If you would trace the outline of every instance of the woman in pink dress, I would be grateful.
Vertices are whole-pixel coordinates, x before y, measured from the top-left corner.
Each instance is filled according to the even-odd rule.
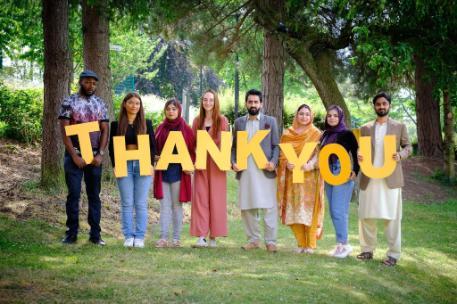
[[[216,247],[216,237],[220,237],[227,236],[227,216],[226,183],[226,172],[219,169],[211,157],[207,157],[207,163],[206,170],[197,170],[195,171],[192,195],[191,221],[190,232],[192,236],[198,237],[197,242],[191,247]],[[196,138],[197,130],[206,130],[211,136],[218,147],[220,147],[221,131],[229,131],[228,121],[220,112],[219,100],[216,92],[212,90],[208,90],[202,95],[199,115],[194,119],[192,128]],[[209,244],[206,239],[209,235]]]

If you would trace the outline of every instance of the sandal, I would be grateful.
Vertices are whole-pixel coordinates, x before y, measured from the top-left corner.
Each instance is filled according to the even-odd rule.
[[[357,254],[357,259],[362,260],[369,260],[373,259],[373,252],[363,252],[358,255]]]
[[[157,241],[155,245],[156,248],[167,248],[168,246],[168,241],[165,239],[161,239]]]
[[[388,256],[387,259],[382,262],[383,265],[390,267],[396,266],[397,263],[397,259],[396,259],[392,257]]]

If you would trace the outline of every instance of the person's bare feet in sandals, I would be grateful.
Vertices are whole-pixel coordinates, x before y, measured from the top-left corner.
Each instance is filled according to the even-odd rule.
[[[370,260],[374,259],[373,258],[373,252],[363,252],[358,255],[357,254],[357,259],[365,261]]]
[[[396,266],[397,262],[397,259],[396,259],[392,257],[388,256],[387,259],[386,259],[381,263],[384,265],[390,267]]]

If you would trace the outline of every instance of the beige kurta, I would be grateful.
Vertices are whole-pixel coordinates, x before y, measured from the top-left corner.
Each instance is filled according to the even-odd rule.
[[[276,179],[272,178],[267,178],[264,173],[263,170],[258,168],[251,154],[247,161],[247,169],[244,170],[239,181],[239,201],[241,210],[265,208],[267,209],[271,208],[277,204],[276,197],[277,186],[276,183]],[[260,113],[255,120],[248,120],[246,126],[246,130],[248,134],[249,141],[259,129]]]
[[[385,219],[390,220],[397,219],[401,219],[402,215],[402,201],[401,188],[389,189],[385,179],[378,179],[370,178],[369,183],[366,190],[360,190],[359,199],[359,209],[358,211],[360,219]],[[382,167],[384,160],[384,151],[383,140],[387,130],[387,123],[381,124],[375,123],[375,137],[374,166],[377,167]]]

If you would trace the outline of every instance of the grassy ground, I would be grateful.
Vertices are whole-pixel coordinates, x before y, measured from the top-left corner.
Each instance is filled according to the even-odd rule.
[[[151,246],[159,234],[154,225],[153,236],[149,235],[145,250],[122,248],[122,240],[103,235],[108,244],[105,248],[89,245],[81,233],[78,245],[64,246],[59,243],[65,227],[54,227],[45,222],[33,220],[19,221],[0,215],[0,302],[76,302],[93,303],[98,302],[121,303],[129,302],[146,303],[382,303],[400,302],[419,303],[455,303],[457,296],[457,201],[426,205],[405,203],[403,226],[403,256],[397,268],[385,268],[379,264],[386,249],[381,222],[379,226],[379,249],[373,262],[359,262],[353,257],[343,260],[326,257],[327,252],[334,246],[333,228],[327,213],[325,227],[325,236],[318,244],[319,248],[314,256],[292,254],[295,243],[290,231],[282,226],[279,231],[279,253],[270,255],[264,249],[246,253],[239,248],[245,241],[238,211],[231,198],[229,232],[229,238],[219,240],[218,249],[190,249],[193,239],[188,236],[188,224],[184,228],[183,237],[184,249],[156,249]],[[350,241],[358,252],[356,205],[351,206]],[[229,197],[234,197],[235,186],[232,179],[229,186]]]

